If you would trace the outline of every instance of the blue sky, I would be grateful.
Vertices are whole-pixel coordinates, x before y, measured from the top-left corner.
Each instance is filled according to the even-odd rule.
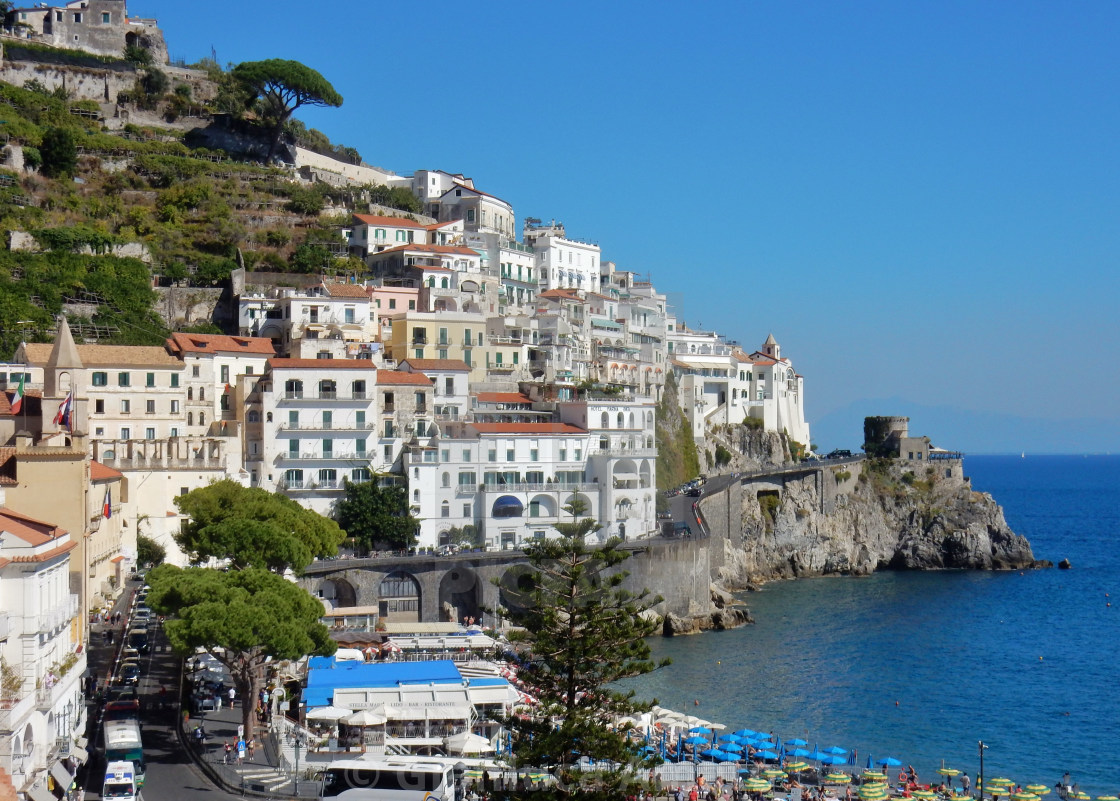
[[[471,175],[478,186],[513,203],[518,216],[562,219],[570,235],[599,242],[605,258],[644,274],[676,299],[686,321],[756,346],[772,331],[806,381],[809,422],[842,412],[894,413],[869,398],[1028,418],[1006,449],[1018,451],[1031,427],[1094,418],[1066,449],[1120,450],[1120,218],[1119,3],[814,2],[373,4],[314,6],[289,2],[132,0],[131,14],[158,17],[174,57],[194,61],[215,51],[221,64],[274,57],[298,59],[322,72],[345,97],[344,107],[296,115],[337,142],[357,147],[367,162],[404,174],[431,167]]]

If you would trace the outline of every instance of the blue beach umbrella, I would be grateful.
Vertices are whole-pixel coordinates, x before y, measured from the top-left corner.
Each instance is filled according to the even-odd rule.
[[[694,735],[687,738],[682,741],[686,744],[689,745],[707,744],[708,740],[703,737]]]
[[[726,734],[718,737],[716,742],[729,743],[738,743],[742,742],[742,738],[734,734]]]
[[[745,750],[743,746],[736,743],[725,743],[720,747],[725,751],[731,753],[740,753]]]
[[[749,729],[740,729],[733,732],[736,736],[743,737],[753,737],[758,735],[759,733]]]
[[[877,761],[877,764],[881,765],[885,767],[891,767],[900,766],[902,762],[892,757],[886,757]]]
[[[801,758],[810,757],[811,752],[804,748],[797,748],[787,753],[787,755],[793,757]]]
[[[753,755],[757,758],[765,760],[778,760],[778,754],[772,751],[766,750],[761,750],[763,751],[758,751]]]
[[[847,750],[834,746],[827,748],[824,752],[832,755],[839,756],[843,756],[848,754]]]
[[[872,770],[873,768],[873,764],[871,755],[869,753],[867,760],[866,766],[866,770]]]
[[[725,753],[720,750],[714,748],[710,748],[703,751],[701,751],[699,755],[706,758],[712,759],[716,758],[716,756]]]
[[[830,765],[839,765],[846,764],[848,760],[844,757],[839,755],[825,755],[824,757],[818,760],[823,764]]]
[[[689,734],[703,734],[707,735],[713,733],[711,729],[704,727],[697,726],[699,727],[694,727],[688,730]]]
[[[808,745],[807,741],[800,739],[793,739],[785,741],[784,746],[803,747]]]
[[[823,751],[815,750],[808,755],[809,760],[810,759],[818,762],[822,762],[832,756]]]

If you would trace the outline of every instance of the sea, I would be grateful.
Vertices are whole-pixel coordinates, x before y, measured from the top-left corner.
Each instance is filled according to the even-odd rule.
[[[889,757],[914,766],[922,782],[936,778],[939,766],[968,772],[975,787],[983,742],[985,776],[1053,787],[1065,772],[1089,795],[1120,795],[1120,455],[1038,456],[966,456],[965,469],[975,490],[993,494],[1013,531],[1029,538],[1036,558],[1054,561],[1055,568],[1004,572],[882,572],[866,578],[832,577],[776,582],[742,596],[756,623],[736,630],[651,641],[655,658],[671,657],[672,665],[627,682],[641,698],[736,729],[745,728],[808,741],[810,750],[839,746],[853,753],[860,769]],[[1071,561],[1071,570],[1055,567],[1062,558]]]

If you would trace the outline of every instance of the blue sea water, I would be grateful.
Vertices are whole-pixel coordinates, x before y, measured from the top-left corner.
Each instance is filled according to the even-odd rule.
[[[824,578],[774,583],[743,596],[757,623],[732,631],[654,641],[654,655],[673,658],[673,665],[629,682],[642,697],[728,726],[774,732],[783,739],[804,738],[813,746],[857,749],[859,765],[891,756],[914,765],[922,779],[932,779],[941,764],[967,771],[976,783],[979,740],[986,742],[985,774],[1052,786],[1065,770],[1092,796],[1120,791],[1120,456],[1015,456],[966,457],[965,468],[976,490],[993,494],[1012,529],[1030,539],[1037,559],[1070,560],[1074,569],[1003,572],[882,573],[868,578]]]

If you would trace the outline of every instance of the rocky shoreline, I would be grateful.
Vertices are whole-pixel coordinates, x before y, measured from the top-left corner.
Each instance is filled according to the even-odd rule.
[[[990,494],[973,491],[968,479],[957,471],[947,475],[931,467],[900,460],[870,459],[837,468],[825,468],[823,482],[819,473],[784,482],[779,504],[762,501],[762,494],[745,487],[738,499],[742,514],[742,530],[723,547],[715,567],[710,611],[692,616],[667,615],[664,620],[664,635],[671,636],[732,628],[753,622],[749,611],[730,593],[755,588],[769,581],[820,576],[864,576],[880,570],[1014,570],[1053,567],[1049,561],[1036,560],[1028,540],[1010,530],[1000,506]]]

